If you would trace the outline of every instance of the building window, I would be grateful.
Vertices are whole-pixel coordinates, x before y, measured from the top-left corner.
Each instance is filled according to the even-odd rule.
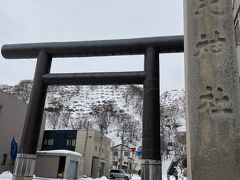
[[[76,144],[76,140],[74,138],[72,141],[72,146],[75,146]]]
[[[0,164],[1,166],[5,166],[6,165],[7,155],[8,154],[4,154],[0,155]]]
[[[115,150],[113,153],[114,156],[118,156],[118,151]]]
[[[74,139],[67,139],[66,144],[66,146],[75,146],[76,144],[76,140]]]
[[[95,146],[95,151],[97,151],[97,146]]]
[[[124,154],[124,156],[130,156],[130,152],[129,151],[125,151]]]
[[[47,138],[45,139],[44,140],[43,145],[48,146],[53,146],[54,144],[54,139],[52,138],[48,138],[50,139]]]
[[[118,165],[118,161],[113,161],[113,166],[117,166]]]

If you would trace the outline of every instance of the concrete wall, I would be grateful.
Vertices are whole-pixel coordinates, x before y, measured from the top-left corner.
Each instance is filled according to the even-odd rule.
[[[87,147],[87,151],[84,163],[84,174],[88,176],[91,176],[92,157],[93,152],[94,150],[93,145],[94,147],[94,139],[91,137],[94,137],[94,131],[89,131],[88,137]],[[84,152],[84,148],[86,133],[85,131],[78,131],[77,136],[76,146],[75,150],[76,152],[80,152],[83,156]]]
[[[10,144],[13,137],[13,135],[20,146],[20,144],[22,131],[23,131],[24,124],[27,108],[28,105],[24,102],[19,100],[12,96],[7,94],[0,91],[0,160],[3,154],[7,154],[7,160],[5,165],[0,165],[0,173],[2,172],[10,169],[10,159],[11,161],[10,152]],[[42,139],[43,129],[45,124],[45,120],[44,120],[42,126],[42,134],[41,134],[38,146],[40,150]],[[45,115],[44,118],[45,119]]]
[[[39,177],[58,178],[57,177],[59,161],[59,156],[43,156],[39,155],[37,158],[35,171],[35,175]]]
[[[102,145],[102,149],[103,151],[101,153],[101,162],[104,163],[104,170],[103,174],[106,176],[107,176],[109,172],[109,168],[110,170],[112,166],[110,165],[112,164],[111,159],[111,140],[105,136],[103,138]],[[96,132],[95,131],[94,152],[93,156],[98,157],[99,157],[100,140],[101,136],[100,133]],[[95,150],[95,147],[97,147],[97,150]]]
[[[78,166],[77,177],[82,177],[83,175],[82,168],[83,170],[83,165],[82,156],[81,158],[76,156],[70,155],[69,154],[66,158],[66,162],[65,166],[64,177],[65,179],[69,179],[68,178],[69,165],[70,161],[76,161],[78,162]]]
[[[64,175],[63,178],[66,179],[72,179],[68,177],[69,175],[69,171],[72,170],[70,164],[71,161],[77,163],[76,173],[75,174],[77,179],[83,176],[83,170],[82,172],[83,166],[83,161],[81,156],[73,154],[73,152],[72,151],[64,150],[52,150],[50,151],[38,151],[37,156],[36,166],[35,171],[36,176],[40,177],[53,178],[57,178],[59,165],[60,161],[60,157],[64,156],[65,158],[65,162],[63,174]]]
[[[93,158],[98,158],[99,156],[100,139],[100,135],[98,132],[91,130],[88,134],[87,148],[85,161],[84,164],[84,174],[88,176],[91,176],[92,174]],[[111,140],[105,136],[104,135],[102,145],[103,153],[101,153],[101,161],[105,163],[104,174],[104,175],[108,175],[108,172],[111,167],[111,144]],[[77,138],[76,147],[75,151],[80,152],[83,156],[84,152],[84,147],[86,135],[86,131],[84,130],[78,130]]]

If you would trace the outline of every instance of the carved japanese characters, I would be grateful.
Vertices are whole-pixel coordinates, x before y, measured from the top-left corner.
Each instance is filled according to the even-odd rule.
[[[218,0],[199,0],[199,2],[197,10],[195,12],[196,16],[197,15],[204,13],[205,10],[206,12],[206,10],[213,14],[214,15],[224,15],[225,13],[223,9],[219,7],[222,7],[220,6],[219,5],[220,1]]]
[[[206,86],[206,93],[199,96],[201,104],[196,108],[202,113],[215,114],[225,113],[228,114],[232,114],[232,110],[230,107],[229,97],[226,95],[221,87],[217,87],[216,91],[215,92],[211,86]]]
[[[195,57],[199,57],[200,56],[204,53],[218,53],[223,51],[225,40],[226,42],[226,38],[221,35],[220,36],[220,32],[216,30],[215,32],[214,30],[214,37],[212,38],[210,38],[206,35],[208,34],[201,34],[200,38],[201,39],[197,41],[196,48],[197,49],[195,53],[194,54]]]

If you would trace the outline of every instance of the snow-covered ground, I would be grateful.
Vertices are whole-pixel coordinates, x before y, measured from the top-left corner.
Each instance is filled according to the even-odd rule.
[[[2,172],[4,173],[0,174],[0,180],[12,180],[13,175],[11,174],[13,173],[7,172]],[[32,178],[35,180],[55,180],[57,179],[44,178],[38,177]],[[132,179],[130,180],[141,180],[141,178],[137,175],[133,175]],[[95,180],[109,180],[105,177],[100,177],[102,178],[98,178],[94,179]],[[93,179],[94,178],[81,178],[78,180],[93,180]]]
[[[141,180],[141,178],[137,175],[133,175],[132,179],[130,180]],[[105,177],[100,177],[102,178],[97,178],[93,180],[109,180]],[[92,180],[92,178],[82,178],[79,180]]]
[[[4,173],[0,174],[0,180],[12,180],[12,174],[9,172],[2,172]],[[57,180],[55,179],[45,178],[35,177],[34,180]],[[131,180],[141,180],[141,178],[137,175],[133,175],[133,176]],[[109,180],[105,177],[100,177],[102,178],[98,178],[94,179],[95,180]],[[93,179],[94,178],[80,178],[80,180],[93,180]],[[162,180],[167,180],[167,177],[165,176],[164,175]],[[170,177],[170,180],[175,180],[175,178],[174,177]],[[186,180],[188,179],[181,178],[180,176],[179,180]]]
[[[0,174],[0,180],[12,180],[12,174],[9,172],[2,172],[4,173]],[[35,177],[34,180],[55,180],[57,179],[43,178],[39,177]],[[134,176],[130,179],[133,180],[141,180],[141,178],[137,175],[132,175]],[[95,180],[109,180],[105,177],[100,177],[102,178],[98,178],[94,179]],[[80,180],[93,180],[93,179],[94,178],[80,178]],[[167,180],[167,178],[168,177],[164,176],[163,175],[162,180]],[[179,180],[187,180],[186,178],[182,178],[180,175]],[[168,180],[175,180],[175,178],[174,177],[170,177],[170,179]]]
[[[5,173],[4,171],[1,175],[0,173],[0,180],[11,180],[13,176],[12,173],[11,173],[7,171]]]
[[[170,157],[169,159],[167,159],[163,161],[162,162],[162,180],[168,180],[167,177],[167,171],[170,164],[172,160]],[[4,173],[0,174],[0,180],[11,180],[12,178],[12,174],[9,172],[2,172]],[[130,180],[141,180],[141,178],[137,175],[133,175],[132,179]],[[52,180],[54,179],[42,178],[36,177],[33,179],[38,180]],[[97,178],[94,180],[109,180],[105,177],[100,177],[102,178]],[[80,180],[93,180],[93,178],[80,178]],[[179,178],[179,180],[187,180],[187,178],[184,178],[180,175]],[[172,175],[169,180],[175,180],[175,179]],[[180,174],[180,172],[178,173]]]

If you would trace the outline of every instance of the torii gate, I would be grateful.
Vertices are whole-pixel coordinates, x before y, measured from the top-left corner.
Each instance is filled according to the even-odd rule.
[[[183,52],[183,36],[172,36],[170,37],[162,37],[135,39],[82,42],[50,43],[7,45],[2,46],[2,53],[5,58],[38,58],[30,100],[19,153],[15,164],[14,179],[32,179],[35,166],[37,143],[40,131],[41,122],[48,85],[92,85],[115,84],[144,84],[143,140],[142,147],[143,154],[142,169],[142,180],[161,180],[160,139],[159,82],[159,54],[166,53]],[[186,95],[187,133],[188,165],[188,180],[238,180],[240,176],[240,130],[240,111],[239,80],[236,51],[234,40],[232,9],[232,0],[185,0],[185,26],[184,45],[185,49]],[[108,56],[119,55],[136,55],[142,53],[145,57],[144,72],[100,73],[62,74],[50,74],[51,58],[68,57]]]
[[[36,153],[45,101],[48,85],[98,85],[121,84],[144,84],[143,119],[143,136],[142,144],[143,160],[142,167],[144,179],[161,179],[160,135],[160,115],[159,92],[159,53],[168,53],[183,52],[183,36],[172,36],[170,37],[161,37],[134,39],[120,40],[91,41],[83,42],[67,42],[30,44],[4,45],[2,49],[2,53],[5,58],[13,59],[24,58],[37,58],[37,64],[27,113],[19,153],[15,164],[14,179],[28,178],[31,179],[35,170]],[[102,73],[94,73],[54,74],[50,73],[52,58],[67,57],[79,57],[102,56],[127,55],[137,55],[142,53],[145,57],[144,71],[138,72],[124,72]]]

